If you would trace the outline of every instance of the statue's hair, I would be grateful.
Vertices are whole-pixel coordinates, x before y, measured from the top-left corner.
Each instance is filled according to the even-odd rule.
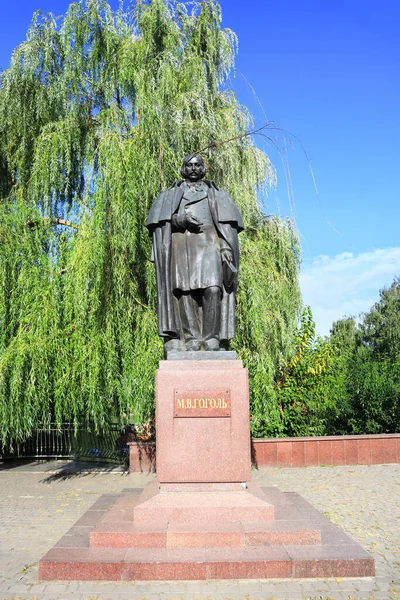
[[[203,166],[203,170],[201,175],[202,179],[206,174],[207,170],[205,166],[204,161],[201,155],[199,154],[190,154],[185,157],[182,166],[181,170],[181,174],[184,179],[186,179],[186,167],[189,162],[194,158],[197,157],[202,164]]]

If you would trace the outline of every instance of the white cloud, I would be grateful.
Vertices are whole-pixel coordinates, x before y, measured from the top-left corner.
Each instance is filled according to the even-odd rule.
[[[304,267],[300,276],[300,282],[304,304],[311,306],[316,324],[317,333],[321,335],[328,335],[333,321],[345,316],[356,316],[361,312],[367,312],[379,298],[379,290],[390,285],[396,275],[400,275],[400,247],[393,247],[357,254],[346,252],[334,257],[320,256]]]

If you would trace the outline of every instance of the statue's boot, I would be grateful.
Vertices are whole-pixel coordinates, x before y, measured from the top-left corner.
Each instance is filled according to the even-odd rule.
[[[220,343],[218,339],[214,338],[213,338],[204,342],[204,349],[207,351],[219,351],[220,349]]]
[[[186,350],[189,351],[198,351],[201,349],[201,345],[200,341],[196,339],[193,339],[186,342]]]
[[[164,351],[165,353],[170,352],[182,351],[184,350],[183,345],[180,339],[172,338],[166,338],[164,344]]]

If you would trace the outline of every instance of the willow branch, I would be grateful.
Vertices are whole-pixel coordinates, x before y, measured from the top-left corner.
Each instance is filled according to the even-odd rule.
[[[212,143],[208,146],[194,152],[194,154],[200,154],[206,150],[213,148],[217,148],[223,145],[236,140],[241,139],[255,135],[259,134],[262,131],[267,128],[269,128],[275,123],[271,122],[268,122],[259,128],[245,132],[224,140],[217,142]]]
[[[54,217],[52,218],[42,218],[35,220],[30,220],[26,222],[27,226],[31,228],[35,228],[39,221],[42,221],[44,223],[48,223],[52,225],[61,225],[73,228],[77,230],[79,229],[79,227],[76,223],[63,219],[59,217]]]

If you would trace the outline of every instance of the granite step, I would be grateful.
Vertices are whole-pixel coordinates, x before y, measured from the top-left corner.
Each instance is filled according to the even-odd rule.
[[[374,577],[374,559],[358,545],[354,544],[337,546],[270,546],[254,548],[214,548],[140,549],[66,548],[52,548],[39,563],[39,580],[127,580],[131,581],[240,579],[250,579],[332,577]]]
[[[100,548],[191,548],[275,546],[288,544],[293,545],[300,545],[319,544],[321,540],[321,532],[307,521],[299,522],[294,521],[236,522],[196,522],[182,523],[173,521],[167,524],[149,523],[138,523],[126,521],[114,522],[102,521],[90,532],[90,546]]]
[[[274,520],[274,508],[266,499],[261,489],[253,484],[252,489],[230,490],[176,491],[165,491],[157,485],[148,486],[139,502],[133,509],[134,521],[138,523],[160,523],[179,522],[183,523],[196,522],[234,522],[246,520],[253,521]]]

